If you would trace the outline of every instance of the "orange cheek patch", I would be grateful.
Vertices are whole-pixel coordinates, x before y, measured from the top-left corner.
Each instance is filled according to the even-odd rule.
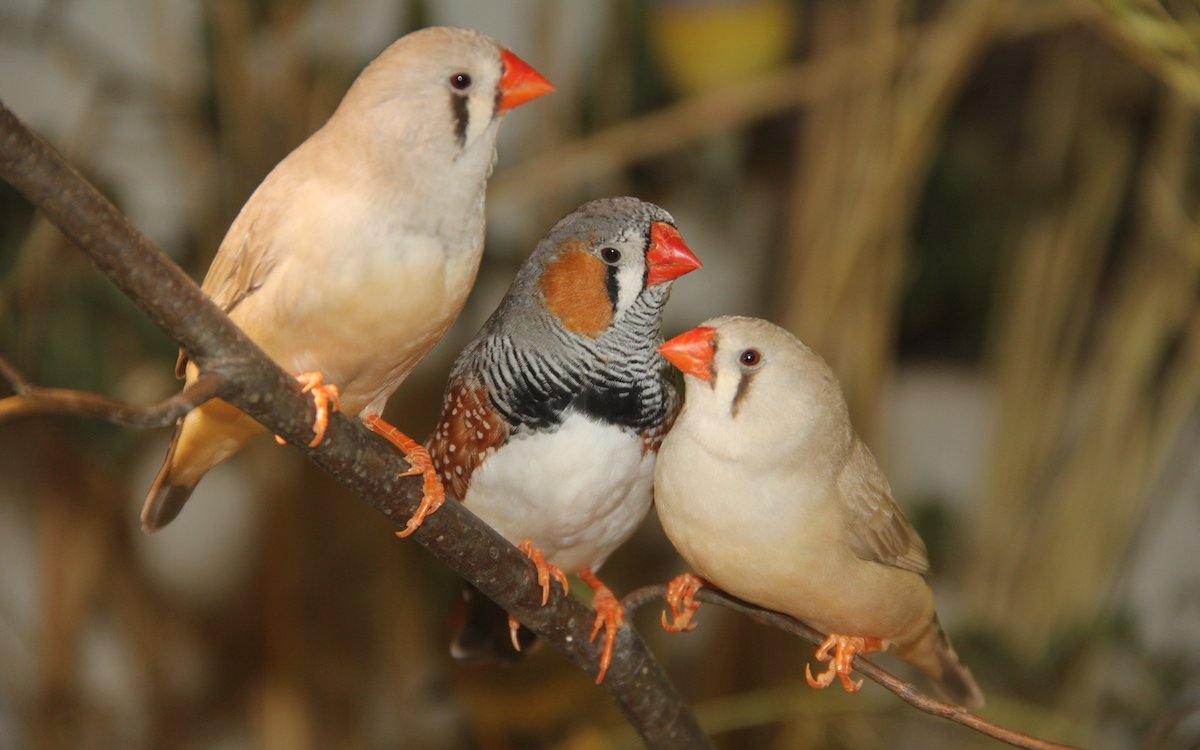
[[[586,252],[576,251],[565,253],[549,265],[541,280],[541,287],[549,310],[559,318],[567,329],[578,334],[594,338],[604,333],[612,323],[613,311],[606,284],[607,266],[597,258]]]

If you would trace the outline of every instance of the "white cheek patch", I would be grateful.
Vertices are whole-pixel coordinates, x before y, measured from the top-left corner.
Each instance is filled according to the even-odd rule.
[[[617,296],[615,303],[615,317],[619,317],[630,308],[642,291],[646,272],[645,255],[633,249],[623,251],[632,256],[633,262],[622,263],[616,268]]]

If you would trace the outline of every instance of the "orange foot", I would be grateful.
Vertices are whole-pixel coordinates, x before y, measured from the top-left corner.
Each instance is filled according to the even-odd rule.
[[[880,639],[872,637],[859,637],[830,634],[816,653],[817,661],[832,661],[827,670],[814,678],[807,663],[805,671],[806,680],[811,687],[821,689],[830,685],[835,677],[840,678],[845,690],[850,693],[856,693],[861,688],[862,680],[854,681],[851,677],[854,656],[859,653],[870,653],[884,650],[884,644]],[[835,650],[834,656],[829,654],[831,648]]]
[[[566,575],[561,568],[546,561],[542,552],[533,544],[532,540],[526,539],[517,548],[526,555],[534,564],[537,571],[538,582],[542,589],[542,603],[543,607],[548,601],[551,588],[551,576],[559,582],[565,594],[569,592],[569,583]]]
[[[400,474],[401,477],[423,475],[423,497],[418,509],[408,521],[404,530],[396,532],[397,536],[404,538],[410,535],[422,524],[426,517],[441,507],[445,499],[445,489],[438,477],[432,461],[426,449],[417,442],[381,418],[373,415],[367,417],[364,422],[367,427],[393,444],[403,454],[411,469]]]
[[[700,602],[696,601],[696,592],[703,588],[707,582],[702,578],[694,573],[684,573],[673,578],[667,585],[667,604],[671,605],[671,622],[667,622],[667,614],[665,609],[662,614],[662,628],[669,633],[687,632],[696,628],[696,623],[692,622],[692,617],[700,607]]]
[[[542,605],[545,606],[549,598],[551,587],[551,578],[559,582],[565,594],[569,592],[569,580],[561,568],[546,561],[542,552],[533,544],[532,540],[526,539],[517,548],[534,563],[537,573],[537,580],[542,589]],[[520,624],[519,620],[509,613],[508,622],[511,642],[516,651],[521,652],[518,635]]]
[[[303,385],[302,393],[313,393],[316,414],[313,425],[314,436],[308,447],[313,448],[317,447],[323,439],[328,425],[329,413],[340,410],[340,391],[336,385],[323,383],[323,376],[321,372],[313,371],[299,374],[295,376],[297,381]],[[285,445],[287,441],[276,434],[276,440],[278,444]]]
[[[594,590],[592,605],[597,613],[591,637],[593,642],[603,626],[605,633],[605,642],[601,656],[596,684],[601,684],[604,680],[612,657],[617,633],[624,623],[625,611],[622,605],[609,588],[598,579],[588,567],[578,571],[579,578]]]

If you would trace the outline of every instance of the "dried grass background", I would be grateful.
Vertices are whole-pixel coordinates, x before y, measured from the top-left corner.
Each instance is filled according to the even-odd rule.
[[[724,311],[761,314],[784,324],[825,355],[842,379],[856,423],[894,477],[928,433],[894,435],[891,400],[910,373],[932,365],[955,373],[985,405],[968,431],[983,448],[968,488],[948,496],[899,496],[930,545],[942,617],[988,695],[987,717],[1031,733],[1097,748],[1200,748],[1200,573],[1185,540],[1200,540],[1197,436],[1200,395],[1200,7],[1188,0],[853,0],[565,3],[529,0],[486,13],[466,2],[409,2],[385,12],[377,3],[108,0],[86,11],[133,17],[150,35],[115,44],[87,33],[85,4],[12,0],[0,6],[0,98],[73,160],[199,279],[234,213],[270,167],[323,121],[357,71],[386,41],[419,24],[451,19],[495,34],[559,85],[559,92],[510,117],[489,195],[489,251],[479,285],[459,326],[395,397],[388,416],[417,435],[432,426],[447,365],[499,298],[520,261],[554,219],[592,196],[630,192],[667,206],[708,268],[677,285],[667,324],[671,334]],[[142,537],[136,512],[167,438],[63,419],[0,424],[0,748],[630,747],[637,742],[590,680],[544,649],[516,668],[460,667],[447,658],[445,621],[457,596],[457,580],[302,460],[266,441],[207,479],[186,513],[161,536]],[[984,748],[995,744],[917,713],[872,687],[855,697],[802,685],[808,648],[737,617],[706,608],[696,634],[671,638],[657,632],[657,611],[635,621],[722,748]],[[0,197],[0,350],[35,381],[149,403],[174,391],[172,346],[6,186]],[[605,567],[617,592],[666,579],[683,568],[653,521]],[[1151,597],[1138,565],[1161,549],[1175,550]],[[365,29],[382,41],[370,50],[355,42]],[[37,82],[19,66],[56,71]],[[949,385],[932,402],[957,403]]]

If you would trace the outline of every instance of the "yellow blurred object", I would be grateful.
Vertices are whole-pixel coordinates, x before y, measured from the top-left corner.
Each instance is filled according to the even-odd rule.
[[[787,56],[794,25],[792,6],[784,0],[675,0],[655,4],[650,23],[652,41],[669,82],[681,94],[694,94],[741,79],[776,66]]]

